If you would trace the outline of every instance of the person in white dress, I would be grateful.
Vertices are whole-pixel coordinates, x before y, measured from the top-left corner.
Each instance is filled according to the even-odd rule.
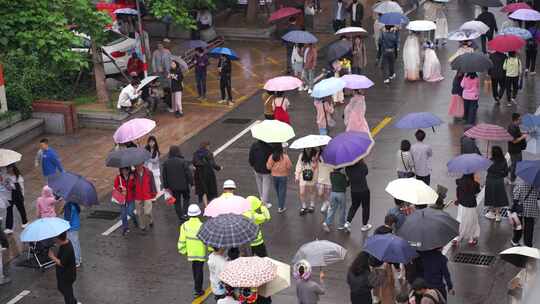
[[[424,80],[428,82],[437,82],[443,80],[444,78],[441,73],[441,65],[439,60],[434,50],[434,46],[432,42],[428,41],[424,45],[424,61],[422,71],[422,75]]]
[[[145,166],[153,173],[154,177],[155,185],[157,194],[155,200],[161,195],[161,182],[160,159],[160,153],[158,144],[157,140],[155,136],[149,136],[145,149],[151,153],[151,158],[145,162]]]
[[[436,25],[435,36],[435,46],[438,47],[439,45],[443,45],[443,47],[446,43],[446,39],[448,38],[448,24],[446,15],[445,10],[445,5],[442,3],[436,3],[435,8],[436,13],[435,14],[435,21]]]
[[[420,79],[421,58],[420,55],[420,40],[418,32],[411,31],[406,40],[403,49],[403,57],[404,65],[405,79],[411,81],[416,81]]]

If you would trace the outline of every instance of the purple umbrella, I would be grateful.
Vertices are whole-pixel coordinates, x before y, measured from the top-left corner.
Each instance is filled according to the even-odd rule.
[[[526,21],[540,21],[540,12],[537,11],[532,9],[519,9],[509,15],[509,18]]]
[[[370,134],[364,132],[360,132],[348,131],[350,132],[345,132],[338,135],[332,139],[324,150],[322,156],[325,163],[331,165],[336,168],[340,168],[353,165],[368,155],[375,143]]]
[[[366,89],[371,87],[375,84],[370,79],[365,76],[361,75],[352,74],[348,74],[341,77],[341,78],[346,84],[345,88],[352,89]]]
[[[434,126],[442,125],[443,121],[440,118],[433,114],[428,112],[413,112],[415,113],[410,113],[406,115],[394,124],[395,127],[401,129],[411,129],[432,128],[434,132]]]
[[[373,235],[366,240],[364,247],[364,251],[381,261],[391,263],[410,263],[418,254],[414,248],[405,240],[392,234],[384,234],[382,235]]]
[[[463,154],[456,157],[450,160],[447,164],[448,171],[449,173],[470,174],[480,171],[486,170],[491,166],[492,162],[488,159],[480,155],[473,153],[469,154]]]
[[[58,195],[64,198],[65,202],[72,202],[81,204],[88,206],[99,204],[96,188],[92,183],[83,177],[74,173],[68,172],[64,172],[48,177],[48,186]]]

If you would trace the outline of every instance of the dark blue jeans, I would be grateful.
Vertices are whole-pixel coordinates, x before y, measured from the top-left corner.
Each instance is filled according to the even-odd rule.
[[[136,218],[134,214],[134,211],[135,207],[134,202],[127,202],[123,205],[121,205],[121,212],[122,226],[123,230],[127,230],[128,228],[128,216],[132,218],[135,224],[136,222]]]
[[[474,125],[476,121],[478,106],[478,100],[470,100],[464,99],[464,118],[466,119],[466,123],[470,125]]]
[[[199,97],[205,97],[206,95],[206,74],[207,74],[206,70],[200,70],[202,71],[196,70],[195,73],[196,78],[197,90]]]
[[[272,177],[278,200],[278,208],[282,209],[285,208],[285,204],[287,191],[287,185],[288,177],[286,176],[274,176]]]

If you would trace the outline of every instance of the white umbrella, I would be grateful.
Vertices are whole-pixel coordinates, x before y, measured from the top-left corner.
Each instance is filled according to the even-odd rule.
[[[271,262],[277,266],[277,276],[271,281],[265,284],[258,288],[258,294],[264,297],[269,297],[283,290],[288,288],[291,284],[291,280],[290,275],[291,269],[290,265],[281,262],[267,257],[263,259],[265,259]]]
[[[290,125],[277,120],[265,120],[255,125],[251,128],[251,132],[253,137],[267,143],[284,143],[296,136],[293,129]]]
[[[361,27],[346,27],[339,30],[334,34],[337,35],[352,35],[367,36],[368,34],[368,32],[364,29]]]
[[[158,76],[148,76],[141,80],[141,81],[138,87],[138,90],[142,89],[144,87],[153,81],[159,78]]]
[[[475,31],[481,34],[484,34],[488,32],[490,28],[484,23],[480,21],[474,20],[473,21],[469,21],[464,23],[459,29],[463,31]]]
[[[429,31],[434,30],[436,29],[436,25],[434,22],[426,20],[414,20],[416,21],[412,21],[405,27],[408,29],[412,31]]]
[[[448,38],[448,40],[456,41],[460,41],[473,40],[480,37],[481,35],[480,33],[476,31],[466,30],[458,30],[460,31],[456,31],[449,33]]]
[[[4,167],[17,162],[21,160],[22,156],[21,154],[12,150],[6,149],[0,149],[0,167]]]
[[[516,247],[508,248],[500,253],[501,259],[514,265],[514,266],[523,268],[526,266],[527,260],[532,259],[540,260],[540,250],[536,248],[525,246],[520,246]]]
[[[435,204],[438,198],[438,194],[432,188],[427,185],[422,181],[415,178],[401,178],[390,182],[387,186],[385,190],[387,192],[395,198],[415,205]]]
[[[393,1],[385,1],[377,3],[373,6],[373,12],[380,14],[391,13],[393,12],[402,14],[404,12],[402,8],[397,2]]]
[[[329,136],[325,135],[308,135],[294,141],[290,147],[292,149],[300,149],[318,147],[327,145],[330,140],[333,139]]]
[[[116,9],[114,12],[114,14],[119,15],[117,14],[134,15],[138,15],[138,11],[134,9],[130,8],[119,8],[121,9]]]

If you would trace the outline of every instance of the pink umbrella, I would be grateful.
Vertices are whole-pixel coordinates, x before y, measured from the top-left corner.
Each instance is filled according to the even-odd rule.
[[[291,7],[283,7],[272,13],[268,20],[268,22],[272,22],[287,18],[301,13],[303,12],[299,9]]]
[[[222,214],[236,214],[241,215],[246,212],[250,210],[251,206],[248,200],[240,196],[232,195],[223,195],[211,201],[210,203],[205,209],[204,215],[210,217],[216,217]]]
[[[348,74],[341,77],[341,79],[345,81],[346,85],[345,88],[352,89],[366,89],[371,87],[375,84],[370,79],[365,76],[361,75],[352,74]]]
[[[302,81],[299,79],[295,77],[289,76],[281,76],[270,79],[266,82],[264,86],[264,89],[268,91],[287,91],[296,89],[302,85]]]
[[[502,127],[497,125],[481,123],[471,128],[464,133],[464,135],[471,138],[488,140],[489,141],[509,141],[513,139],[511,135],[507,131],[506,129]]]
[[[501,9],[502,12],[511,13],[519,9],[531,9],[531,8],[527,3],[521,2],[517,2],[519,3],[512,3],[505,6]]]
[[[121,125],[115,132],[113,136],[114,141],[119,144],[124,143],[130,142],[140,138],[152,131],[156,127],[156,122],[152,120],[144,118],[136,118],[128,121]]]

